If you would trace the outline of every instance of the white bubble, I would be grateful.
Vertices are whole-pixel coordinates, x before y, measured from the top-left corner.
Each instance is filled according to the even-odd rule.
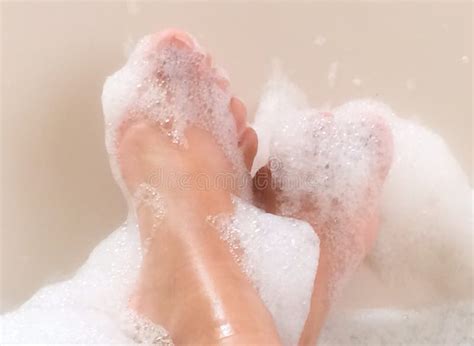
[[[407,89],[411,91],[416,89],[416,81],[413,79],[408,79],[407,81],[406,79],[405,85]]]
[[[127,58],[129,57],[135,45],[135,43],[131,35],[128,35],[122,46],[123,52],[124,57]]]
[[[318,35],[313,41],[314,44],[318,46],[323,46],[327,41],[326,37],[322,36],[323,35]]]
[[[328,72],[328,84],[330,88],[334,88],[336,83],[337,76],[339,65],[340,64],[336,61],[330,64]]]
[[[362,81],[361,79],[356,77],[357,78],[353,78],[352,80],[352,84],[357,87],[361,86],[362,85]]]
[[[138,0],[127,0],[125,1],[128,14],[135,16],[140,12],[140,9],[138,4]]]

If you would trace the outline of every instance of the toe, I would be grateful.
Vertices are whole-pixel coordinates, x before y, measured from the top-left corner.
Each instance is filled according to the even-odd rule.
[[[256,133],[251,127],[247,127],[243,132],[239,140],[239,146],[243,153],[244,157],[245,164],[248,170],[250,170],[257,151],[258,141]]]
[[[171,28],[158,33],[155,36],[156,41],[158,44],[169,43],[173,43],[179,45],[186,46],[190,48],[193,48],[197,46],[195,39],[189,34],[181,30],[177,29]]]
[[[199,44],[196,39],[189,34],[181,30],[175,29],[170,29],[157,33],[152,36],[152,47],[157,50],[170,48],[171,47],[180,51],[184,53],[191,54],[196,57],[194,59],[200,63],[198,65],[202,66],[206,69],[209,69],[210,64],[212,64],[210,57],[203,49]]]
[[[216,82],[222,90],[227,91],[229,90],[230,82],[229,78],[226,71],[223,68],[219,67],[214,67],[213,69],[213,73],[215,77]]]
[[[216,75],[216,76],[215,80],[217,85],[225,92],[229,90],[230,85],[230,81],[225,77],[224,77],[221,75]]]
[[[256,132],[252,128],[247,126],[247,118],[246,120],[247,113],[246,108],[244,104],[239,98],[233,97],[230,103],[230,109],[234,117],[236,128],[237,135],[239,139],[238,144],[244,155],[244,159],[247,169],[250,170],[257,151],[258,144],[258,140]]]
[[[234,117],[235,122],[237,131],[237,136],[240,138],[246,128],[246,124],[247,122],[246,118],[247,114],[246,108],[243,102],[239,99],[235,97],[234,96],[231,100],[230,105],[230,109]]]

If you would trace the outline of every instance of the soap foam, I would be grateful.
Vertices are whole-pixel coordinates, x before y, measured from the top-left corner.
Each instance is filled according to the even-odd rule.
[[[1,343],[81,343],[85,344],[100,343],[115,344],[148,343],[153,339],[159,345],[170,345],[171,341],[164,329],[138,317],[127,306],[137,278],[142,258],[142,253],[137,224],[125,224],[97,246],[87,261],[70,280],[43,288],[17,310],[2,316],[0,322],[2,328]],[[279,334],[287,346],[296,344],[308,314],[319,252],[319,241],[312,228],[305,222],[267,214],[237,198],[234,202],[235,214],[231,217],[217,218],[222,222],[220,227],[229,226],[223,232],[223,236],[239,245],[244,251],[240,259],[242,267],[257,290],[276,323]]]
[[[209,72],[205,56],[195,41],[193,50],[170,44],[156,43],[156,37],[148,37],[141,41],[124,67],[108,79],[104,87],[103,102],[106,119],[106,142],[115,177],[120,184],[121,179],[117,165],[117,144],[118,129],[125,120],[145,117],[158,123],[166,132],[172,142],[186,149],[187,144],[184,132],[188,126],[195,125],[208,131],[215,137],[240,177],[238,181],[249,181],[241,178],[247,175],[240,150],[237,145],[237,136],[233,117],[229,111],[230,93],[216,83],[217,71]],[[233,229],[241,229],[240,224],[245,222],[245,231],[233,233],[233,242],[239,244],[246,273],[259,291],[277,323],[282,338],[292,344],[296,343],[307,316],[318,257],[317,237],[309,225],[296,221],[288,222],[276,217],[260,217],[259,211],[240,202],[235,203],[236,213],[231,222]],[[134,202],[145,205],[153,210],[157,224],[162,217],[164,208],[157,190],[143,183],[135,196]],[[289,277],[297,267],[300,279],[291,285],[281,277]],[[289,246],[284,229],[291,229],[293,233]],[[281,269],[271,268],[275,260],[282,263]],[[241,193],[244,199],[249,197],[246,185]],[[258,226],[263,218],[271,228]],[[283,303],[283,297],[292,297]],[[295,313],[293,306],[299,306]]]
[[[257,208],[234,197],[234,216],[220,215],[211,218],[211,222],[221,233],[222,237],[229,245],[236,260],[255,286],[263,302],[272,316],[281,339],[284,345],[296,345],[308,315],[319,256],[319,239],[310,225],[305,222],[295,219],[280,217],[263,212]]]
[[[453,304],[447,304],[420,309],[362,309],[355,311],[333,311],[329,317],[317,345],[467,345],[474,345],[473,314],[473,301],[461,301]]]
[[[129,196],[119,170],[117,149],[121,124],[128,120],[146,118],[159,124],[172,143],[186,149],[185,129],[192,125],[210,131],[232,164],[241,181],[248,181],[242,154],[238,148],[235,122],[229,110],[230,94],[216,83],[216,73],[202,73],[206,68],[205,56],[195,42],[196,49],[191,51],[176,45],[157,46],[157,37],[148,36],[140,42],[123,68],[107,79],[102,96],[106,127],[106,144],[114,177],[122,188],[130,207],[127,223],[98,245],[82,268],[68,281],[44,288],[16,311],[2,316],[1,321],[4,331],[1,342],[153,343],[168,345],[171,341],[165,330],[136,315],[128,307],[143,257],[135,209],[149,208],[154,216],[153,229],[158,232],[160,223],[166,212],[166,205],[157,188],[145,183],[140,184],[133,196]],[[247,185],[239,198],[234,200],[235,214],[223,222],[229,226],[221,235],[234,244],[238,244],[241,254],[237,259],[262,298],[277,325],[279,333],[287,345],[296,344],[308,314],[319,254],[318,237],[307,223],[264,213],[245,202]]]
[[[169,138],[171,142],[186,148],[185,130],[192,125],[209,131],[221,147],[225,155],[233,165],[236,181],[248,181],[242,152],[238,149],[238,139],[234,119],[229,108],[231,93],[218,82],[225,79],[220,70],[210,65],[206,56],[196,42],[191,43],[192,47],[186,46],[177,39],[170,39],[171,32],[165,32],[159,35],[151,35],[144,38],[139,42],[126,63],[122,68],[107,79],[103,89],[102,100],[106,126],[106,144],[114,177],[127,195],[117,162],[117,150],[120,128],[124,121],[145,118],[156,122]],[[238,186],[242,188],[241,194],[245,199],[250,197],[249,185]]]
[[[405,292],[401,294],[413,301],[413,295],[417,295],[417,299],[439,304],[444,303],[448,300],[465,299],[472,297],[472,285],[474,278],[472,211],[472,191],[467,177],[450,152],[442,138],[431,131],[413,122],[399,118],[386,106],[372,101],[364,100],[347,104],[346,108],[362,108],[369,109],[382,115],[391,126],[394,142],[394,157],[392,167],[384,185],[381,204],[381,223],[376,244],[368,260],[368,264],[394,291]],[[416,289],[424,283],[424,293]]]
[[[473,280],[472,191],[467,178],[453,157],[442,138],[420,125],[398,117],[389,107],[371,100],[360,100],[347,103],[334,111],[335,117],[339,114],[375,114],[385,120],[392,133],[394,149],[392,166],[382,189],[380,224],[378,238],[372,251],[343,293],[339,303],[323,332],[321,344],[379,344],[437,342],[444,344],[472,343],[472,284]],[[307,152],[303,149],[310,139],[306,134],[313,123],[308,118],[320,117],[317,112],[309,107],[302,92],[278,73],[268,83],[260,104],[256,121],[256,129],[259,136],[259,150],[252,170],[253,174],[270,160],[280,159],[290,170],[309,171],[315,166],[311,150]],[[338,174],[337,178],[347,181],[337,193],[342,193],[345,187],[350,194],[349,202],[361,193],[350,184],[366,177],[358,165],[367,165],[367,156],[358,163],[353,162],[353,177]],[[288,191],[288,198],[297,198],[297,194],[305,191],[301,189]],[[323,199],[328,190],[324,189]]]
[[[144,238],[143,250],[147,252],[148,245],[153,238],[156,231],[158,231],[160,225],[166,213],[166,207],[164,199],[156,187],[146,183],[141,183],[137,188],[134,194],[133,199],[135,210],[139,210],[142,208],[146,208],[151,214],[153,216],[153,220],[151,228],[151,234],[149,234],[145,240]]]
[[[2,343],[108,343],[133,343],[132,339],[121,331],[121,318],[127,311],[128,298],[132,291],[132,286],[136,279],[142,256],[137,225],[125,223],[95,248],[87,261],[70,280],[42,288],[27,302],[17,310],[1,317],[2,330]]]
[[[276,195],[279,212],[286,216],[301,218],[309,222],[329,247],[329,251],[334,259],[329,261],[335,276],[330,284],[333,292],[341,285],[348,273],[353,272],[360,262],[367,246],[364,235],[359,232],[360,226],[370,222],[377,205],[383,180],[383,176],[388,168],[391,155],[391,137],[381,118],[369,110],[361,109],[356,112],[344,107],[339,108],[330,113],[310,108],[297,88],[291,85],[281,75],[269,82],[256,116],[255,125],[261,145],[267,157],[258,156],[258,163],[263,164],[268,161],[273,183],[278,191]]]

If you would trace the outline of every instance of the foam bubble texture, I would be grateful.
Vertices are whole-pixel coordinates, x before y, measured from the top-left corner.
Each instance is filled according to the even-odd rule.
[[[333,114],[374,114],[385,119],[392,131],[394,148],[392,166],[382,190],[381,207],[381,222],[375,247],[341,297],[341,303],[323,334],[323,344],[380,344],[433,342],[438,340],[443,344],[472,344],[472,284],[473,280],[472,221],[472,190],[465,175],[453,157],[442,138],[422,126],[400,118],[387,106],[370,100],[361,100],[348,103],[336,109]],[[314,164],[312,152],[300,151],[310,137],[307,129],[315,123],[307,118],[321,117],[320,113],[309,107],[302,92],[278,73],[268,84],[262,97],[255,125],[259,136],[259,150],[253,169],[253,174],[272,157],[282,158],[284,165],[305,172],[324,168]],[[361,163],[355,163],[354,176],[342,176],[344,182],[337,194],[347,188],[348,203],[361,192],[350,183],[364,177],[368,158],[361,158]],[[305,189],[288,192],[294,198]],[[349,146],[343,145],[340,149],[350,150]],[[363,288],[358,292],[353,292],[355,287]],[[344,309],[352,309],[346,316]],[[353,305],[366,308],[358,310]],[[327,190],[322,189],[323,199]],[[406,315],[410,322],[404,323]],[[354,304],[354,296],[359,301]],[[317,176],[324,181],[324,176]],[[325,135],[333,136],[326,131]]]
[[[318,343],[320,345],[467,345],[474,345],[474,331],[472,327],[474,306],[472,301],[461,301],[456,303],[415,310],[415,309],[404,310],[396,309],[363,309],[356,311],[335,312],[330,317]]]
[[[209,131],[217,141],[232,164],[237,178],[247,176],[242,154],[238,147],[235,123],[229,108],[231,97],[230,91],[221,83],[225,78],[217,68],[210,65],[209,61],[197,42],[193,42],[191,47],[176,39],[172,39],[164,34],[147,36],[140,41],[124,66],[106,80],[103,91],[102,100],[106,126],[106,146],[110,157],[113,174],[126,194],[117,161],[117,149],[120,127],[126,120],[147,119],[156,122],[173,143],[186,147],[185,130],[192,125]],[[248,185],[242,191],[243,196],[249,197]]]
[[[447,299],[467,298],[472,296],[472,284],[474,280],[472,209],[472,190],[465,174],[440,136],[417,124],[399,118],[379,105],[365,102],[348,105],[358,107],[362,106],[375,108],[387,118],[394,134],[394,160],[383,190],[381,209],[382,218],[377,243],[369,259],[373,267],[383,280],[403,292],[411,291],[411,285],[415,286],[420,282],[429,282],[431,289],[419,295],[432,295],[431,300],[438,304]]]
[[[205,56],[196,44],[194,49],[177,44],[164,43],[151,35],[140,42],[123,68],[107,79],[102,98],[106,124],[106,144],[115,178],[122,187],[131,207],[128,224],[114,233],[96,248],[87,262],[71,280],[43,289],[18,310],[4,316],[1,321],[7,331],[2,337],[5,342],[70,342],[93,343],[106,341],[110,343],[159,341],[163,345],[169,341],[159,327],[152,328],[145,322],[123,317],[131,316],[127,304],[136,279],[142,256],[133,204],[137,204],[152,209],[157,216],[155,222],[157,227],[165,210],[158,192],[145,185],[141,185],[135,196],[127,196],[118,166],[117,148],[121,124],[128,120],[145,118],[157,122],[173,143],[186,149],[185,129],[189,126],[194,125],[209,131],[216,139],[233,165],[237,174],[246,175],[242,154],[238,149],[235,123],[229,110],[230,94],[217,81],[217,72],[207,64]],[[295,343],[306,319],[318,260],[318,242],[315,233],[306,223],[264,214],[238,201],[237,212],[232,222],[233,229],[243,230],[232,234],[238,241],[244,252],[242,264],[276,320],[281,336],[291,344]],[[37,322],[47,310],[51,312],[51,329]]]
[[[123,314],[121,324],[122,330],[128,335],[137,343],[151,345],[156,344],[164,346],[170,346],[175,345],[167,331],[161,326],[156,324],[131,310],[130,310]]]
[[[310,225],[305,222],[289,218],[277,217],[271,214],[265,213],[235,197],[234,202],[235,213],[233,217],[223,215],[213,218],[213,222],[222,233],[222,237],[227,241],[242,269],[249,277],[257,289],[260,296],[273,318],[282,341],[286,345],[296,345],[308,315],[319,256],[319,239]]]
[[[1,320],[2,328],[2,343],[130,343],[134,342],[120,329],[120,318],[127,310],[128,298],[132,292],[132,288],[137,276],[142,257],[138,230],[135,224],[125,224],[96,247],[87,261],[70,280],[42,288],[27,302],[17,310],[2,316]]]
[[[166,207],[164,199],[156,187],[146,183],[141,183],[137,188],[134,194],[133,199],[137,211],[141,208],[145,208],[149,210],[153,216],[152,231],[148,238],[144,240],[145,243],[143,247],[144,252],[148,250],[148,246],[154,235],[157,231],[166,213]]]
[[[254,124],[263,151],[258,158],[257,165],[269,162],[273,182],[278,192],[276,196],[280,214],[306,219],[317,230],[319,235],[330,248],[331,256],[336,258],[329,263],[336,274],[331,285],[334,292],[348,273],[353,272],[361,260],[365,247],[365,240],[358,228],[357,224],[369,223],[376,205],[382,184],[381,173],[388,164],[390,157],[390,135],[379,118],[374,114],[365,110],[353,112],[343,108],[336,109],[331,113],[320,111],[309,107],[300,93],[295,87],[285,81],[283,76],[279,76],[268,83],[267,91],[263,97]]]
[[[154,339],[160,345],[169,345],[171,341],[164,330],[158,326],[152,326],[147,321],[129,317],[135,315],[127,307],[140,268],[142,253],[137,224],[130,223],[122,226],[96,247],[87,261],[70,280],[43,288],[17,310],[2,316],[0,320],[2,332],[0,342],[5,343],[128,343],[146,343]],[[243,250],[241,264],[258,291],[277,324],[279,333],[287,345],[295,344],[307,316],[319,254],[318,239],[312,228],[305,222],[264,213],[256,208],[236,198],[235,203],[236,212],[225,233],[231,242],[239,244]]]

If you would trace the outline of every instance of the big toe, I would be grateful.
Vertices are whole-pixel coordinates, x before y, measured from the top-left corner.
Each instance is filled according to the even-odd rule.
[[[179,46],[185,48],[193,49],[197,48],[201,49],[198,44],[196,40],[188,33],[179,29],[171,28],[160,32],[153,35],[154,40],[158,46],[173,45]]]

